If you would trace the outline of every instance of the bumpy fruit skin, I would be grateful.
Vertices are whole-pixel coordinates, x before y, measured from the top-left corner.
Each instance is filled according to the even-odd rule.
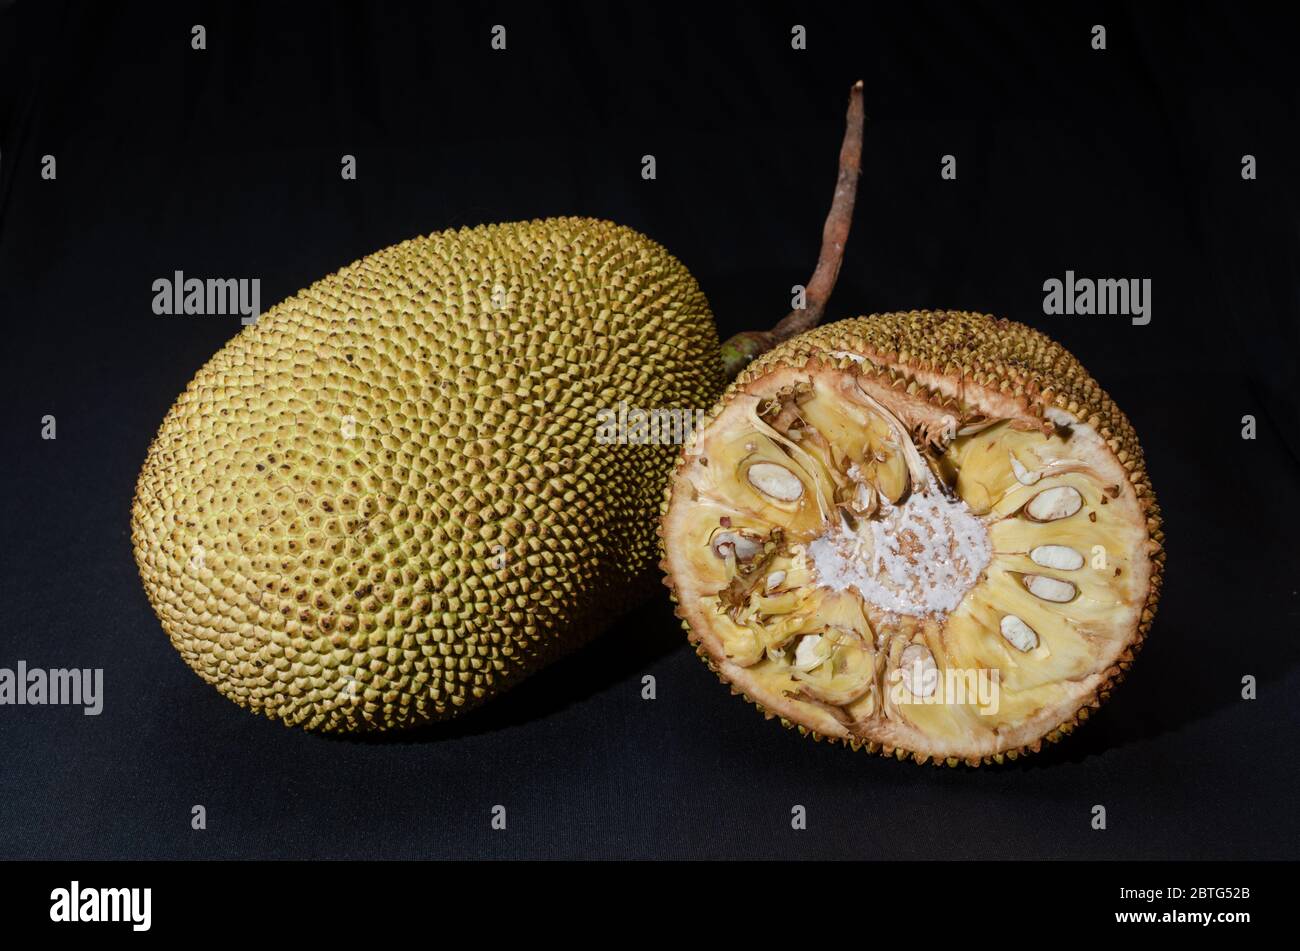
[[[817,740],[827,739],[888,757],[949,766],[1002,763],[1042,749],[1043,740],[1056,743],[1095,711],[1129,670],[1153,622],[1163,577],[1165,550],[1161,518],[1137,436],[1127,417],[1067,350],[1043,334],[1021,324],[976,313],[951,311],[913,311],[870,315],[820,326],[789,340],[759,357],[743,370],[696,429],[695,438],[684,446],[662,504],[661,565],[683,626],[696,651],[720,679],[766,716]],[[726,677],[728,661],[691,622],[702,623],[700,615],[681,602],[682,586],[674,577],[672,523],[675,493],[691,494],[684,476],[705,435],[731,403],[774,372],[850,362],[846,354],[867,357],[856,369],[895,390],[902,398],[927,404],[937,411],[956,411],[961,405],[975,403],[1012,415],[1022,414],[1041,420],[1054,411],[1063,411],[1096,431],[1125,474],[1146,526],[1145,552],[1149,565],[1149,584],[1131,638],[1069,715],[1035,739],[987,754],[935,755],[846,735],[825,735],[765,706]]]
[[[320,281],[269,311],[213,357],[174,404],[150,448],[137,485],[132,521],[134,551],[146,592],[175,647],[199,675],[240,706],[321,732],[398,728],[457,715],[492,697],[599,630],[654,563],[656,507],[677,446],[609,443],[598,434],[598,411],[626,404],[647,409],[708,407],[722,388],[716,329],[705,298],[687,270],[661,247],[635,231],[603,221],[563,218],[444,231],[384,249]]]

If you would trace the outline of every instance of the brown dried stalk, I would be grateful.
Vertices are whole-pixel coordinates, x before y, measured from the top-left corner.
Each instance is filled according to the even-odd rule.
[[[863,83],[859,81],[851,88],[844,137],[840,153],[838,177],[831,207],[824,226],[821,250],[814,273],[805,289],[805,308],[793,310],[769,331],[744,331],[733,336],[722,345],[723,368],[731,379],[746,365],[758,356],[783,341],[818,325],[837,280],[851,223],[859,175],[864,122]]]

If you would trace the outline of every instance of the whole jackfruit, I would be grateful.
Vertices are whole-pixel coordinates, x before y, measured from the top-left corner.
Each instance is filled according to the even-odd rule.
[[[963,312],[909,312],[835,322],[790,339],[747,366],[684,448],[669,486],[662,525],[663,565],[691,640],[718,675],[772,716],[806,733],[892,756],[952,765],[1012,759],[1070,731],[1102,701],[1129,667],[1153,620],[1164,565],[1163,531],[1140,446],[1127,418],[1067,350],[1024,325]]]
[[[453,230],[403,242],[358,261],[268,311],[204,365],[167,415],[139,474],[131,534],[144,587],[173,645],[200,676],[238,704],[287,723],[330,732],[402,727],[463,712],[519,680],[596,631],[655,562],[657,506],[677,448],[664,440],[624,439],[616,424],[643,410],[706,408],[723,388],[718,339],[706,299],[687,270],[658,244],[627,228],[596,220],[564,218]]]

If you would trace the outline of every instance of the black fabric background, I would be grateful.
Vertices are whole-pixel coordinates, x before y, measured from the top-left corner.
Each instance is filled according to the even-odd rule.
[[[46,1],[0,8],[0,311],[4,332],[0,665],[105,667],[106,708],[96,719],[69,708],[0,707],[0,857],[418,857],[1295,858],[1298,714],[1297,322],[1300,258],[1295,27],[1266,6],[915,4],[608,6],[80,4]],[[247,714],[198,681],[168,644],[137,581],[127,530],[133,481],[156,426],[191,376],[239,327],[237,318],[157,318],[150,283],[168,275],[261,277],[264,308],[362,255],[414,235],[462,225],[569,213],[613,218],[664,242],[700,279],[724,335],[778,319],[815,260],[850,82],[865,79],[869,120],[857,217],[829,318],[890,309],[955,306],[1027,321],[1067,344],[1127,411],[1142,437],[1168,529],[1168,575],[1158,620],[1134,672],[1099,716],[1067,742],[1009,768],[923,769],[800,739],[730,695],[691,653],[663,597],[638,606],[598,642],[461,722],[393,740],[349,741],[311,736]],[[1082,276],[1151,277],[1154,320],[1043,316],[1042,282],[1069,269]],[[341,154],[358,155],[359,181],[340,180]],[[508,52],[488,49],[492,24],[508,26]],[[790,25],[808,26],[809,50],[790,50]],[[1259,180],[1241,181],[1241,154],[1258,156]],[[940,181],[942,154],[958,156],[958,181]],[[490,831],[489,810],[507,805],[509,831]],[[1090,50],[1091,24],[1108,26],[1108,50]],[[208,50],[190,50],[190,24],[207,26]],[[640,180],[642,154],[658,156],[658,181]],[[40,180],[40,156],[57,156],[58,181]],[[1244,674],[1259,678],[1259,700],[1239,699]],[[792,805],[807,806],[809,830],[790,830]],[[642,675],[658,678],[658,701],[639,699]],[[1089,828],[1092,805],[1108,807],[1108,831]],[[1240,439],[1242,415],[1259,418],[1259,439]],[[189,828],[194,803],[207,807],[208,831]],[[57,416],[58,440],[39,438],[44,414]]]

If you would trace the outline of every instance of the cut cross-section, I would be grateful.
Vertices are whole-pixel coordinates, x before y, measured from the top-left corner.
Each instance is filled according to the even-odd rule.
[[[1159,517],[1136,438],[1126,419],[1069,354],[1042,335],[1020,325],[972,314],[915,312],[841,321],[797,337],[756,361],[735,382],[684,452],[668,491],[663,524],[664,568],[692,640],[717,673],[767,712],[806,732],[921,762],[998,762],[1061,736],[1096,707],[1126,670],[1152,619],[1164,559]]]

